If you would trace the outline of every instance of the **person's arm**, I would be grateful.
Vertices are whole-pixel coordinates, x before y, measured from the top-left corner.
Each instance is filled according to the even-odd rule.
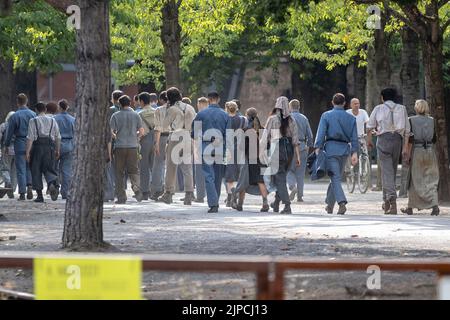
[[[402,155],[405,159],[406,163],[407,162],[409,161],[409,157],[410,155],[408,151],[409,151],[409,140],[411,128],[409,118],[407,113],[406,108],[404,108],[405,118],[405,130],[403,139],[404,141],[402,151]]]
[[[308,148],[312,148],[314,145],[314,140],[312,130],[308,119],[306,120],[307,128],[306,134],[307,146]]]
[[[156,155],[159,156],[160,154],[160,140],[161,132],[159,131],[155,131],[155,143],[154,150]]]
[[[32,145],[34,141],[37,137],[37,132],[35,133],[36,129],[35,131],[36,126],[31,124],[34,121],[30,120],[28,128],[27,140],[26,145],[26,161],[29,162],[30,162],[31,158],[31,153]],[[35,121],[37,121],[38,120],[34,120]]]
[[[291,117],[290,116],[291,121],[292,139],[292,141],[296,143],[294,143],[294,149],[296,156],[296,165],[299,166],[301,165],[301,154],[299,140],[299,128],[297,125],[296,121]]]
[[[373,135],[372,130],[376,128],[377,127],[376,114],[378,110],[376,106],[369,118],[369,120],[367,124],[367,145],[369,149],[373,148],[374,146],[372,141],[372,137]]]
[[[4,141],[4,145],[6,149],[11,145],[12,138],[15,130],[16,128],[16,123],[14,115],[9,118],[8,123],[5,135]]]
[[[61,137],[59,127],[55,119],[52,119],[53,123],[54,129],[53,135],[56,147],[55,154],[57,160],[59,159],[60,155]]]
[[[26,149],[26,161],[29,162],[30,162],[31,158],[31,150],[33,142],[33,141],[27,138]]]
[[[137,126],[137,131],[138,139],[140,139],[144,136],[145,132],[144,125],[142,120],[140,116],[141,115],[136,114],[137,116],[138,121]]]
[[[325,138],[328,126],[327,120],[325,116],[325,114],[324,113],[321,117],[319,124],[318,130],[317,131],[316,140],[314,146],[316,154],[318,153],[320,149],[323,149],[325,141]]]
[[[364,112],[364,129],[363,127],[364,133],[368,134],[367,133],[367,126],[369,121],[369,117],[367,111],[363,110]]]
[[[359,142],[358,138],[357,129],[356,118],[354,118],[352,119],[351,144],[351,161],[353,166],[355,166],[358,162],[358,158]]]
[[[110,140],[107,144],[107,150],[108,154],[109,162],[112,162],[112,143]]]

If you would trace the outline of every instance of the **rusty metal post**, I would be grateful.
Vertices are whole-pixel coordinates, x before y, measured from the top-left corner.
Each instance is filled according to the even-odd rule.
[[[267,300],[271,299],[270,294],[270,289],[269,274],[268,270],[264,271],[260,271],[256,273],[256,299],[259,300]]]

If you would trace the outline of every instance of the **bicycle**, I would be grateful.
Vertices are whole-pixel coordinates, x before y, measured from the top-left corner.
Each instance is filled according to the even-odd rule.
[[[347,188],[350,193],[354,192],[357,182],[359,191],[363,194],[367,192],[371,183],[371,167],[370,158],[368,152],[367,146],[365,142],[365,134],[359,138],[360,152],[358,158],[358,163],[355,167],[350,164],[347,164],[346,176],[346,180]]]

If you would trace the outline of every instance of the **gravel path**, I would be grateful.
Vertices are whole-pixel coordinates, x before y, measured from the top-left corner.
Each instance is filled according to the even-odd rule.
[[[285,216],[259,213],[259,198],[249,196],[243,213],[222,207],[219,214],[208,215],[206,205],[196,204],[191,207],[182,206],[181,194],[175,196],[176,205],[170,206],[153,202],[136,203],[133,199],[125,206],[105,205],[104,238],[125,253],[161,253],[198,254],[259,255],[340,258],[450,258],[450,207],[441,207],[442,216],[432,217],[425,210],[414,216],[384,216],[380,208],[381,192],[348,195],[348,211],[345,216],[325,215],[323,203],[326,185],[314,183],[305,185],[305,203],[293,205],[293,215]],[[364,286],[368,275],[363,272],[334,273],[299,272],[288,274],[287,289],[287,298],[435,298],[434,274],[402,273],[383,273],[384,286],[377,292],[366,292]],[[13,200],[0,200],[0,213],[6,215],[7,221],[0,222],[0,238],[16,235],[16,240],[0,241],[0,251],[59,251],[62,231],[64,203],[60,201],[37,205],[30,202],[20,203]],[[211,275],[161,273],[146,273],[144,279],[144,290],[146,297],[154,299],[193,298],[206,299],[229,298],[254,298],[254,284],[252,276],[231,274]],[[31,274],[14,270],[0,270],[0,286],[6,284],[28,291],[32,290]],[[406,205],[406,199],[399,199],[399,207]]]

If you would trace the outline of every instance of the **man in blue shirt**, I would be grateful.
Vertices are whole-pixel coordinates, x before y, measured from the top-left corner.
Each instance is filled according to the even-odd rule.
[[[202,169],[205,179],[206,190],[209,209],[208,213],[218,213],[219,201],[224,173],[225,168],[224,163],[226,134],[226,130],[228,126],[229,116],[219,105],[220,97],[217,92],[212,92],[208,94],[209,107],[197,113],[193,122],[191,134],[194,139],[202,139],[202,165]],[[215,146],[220,146],[220,148],[214,148],[218,154],[209,151]],[[204,158],[210,158],[212,155],[215,161],[212,163]]]
[[[27,107],[28,97],[24,94],[19,94],[17,97],[17,103],[18,109],[16,113],[9,118],[8,123],[8,127],[5,140],[5,147],[8,148],[11,144],[14,136],[14,144],[15,160],[17,175],[17,179],[19,187],[19,195],[20,193],[19,201],[25,201],[25,194],[27,194],[27,199],[29,200],[33,199],[31,175],[30,168],[26,160],[26,147],[29,121],[37,116],[36,114]]]
[[[358,152],[359,146],[357,132],[356,122],[355,118],[344,110],[345,100],[345,95],[338,93],[334,95],[332,102],[333,104],[333,109],[323,114],[320,120],[315,144],[316,154],[321,148],[325,151],[327,158],[327,171],[331,181],[327,190],[326,205],[326,210],[328,214],[332,214],[335,203],[339,203],[339,209],[337,213],[343,215],[346,211],[346,207],[347,201],[343,190],[341,184],[343,172],[348,154],[352,155],[351,159],[352,165],[356,165],[358,161]]]
[[[60,157],[58,163],[58,167],[59,177],[61,185],[61,195],[63,200],[67,199],[72,173],[74,143],[75,118],[68,113],[69,106],[67,100],[63,100],[59,101],[58,104],[61,112],[54,117],[56,121],[60,130],[61,140],[61,146]]]
[[[292,118],[297,122],[298,134],[300,141],[300,151],[301,153],[300,166],[296,166],[296,161],[292,161],[287,177],[289,188],[291,191],[290,199],[292,202],[297,194],[297,202],[303,202],[304,181],[309,148],[313,147],[314,141],[309,121],[307,117],[300,113],[300,101],[295,99],[289,103]]]

